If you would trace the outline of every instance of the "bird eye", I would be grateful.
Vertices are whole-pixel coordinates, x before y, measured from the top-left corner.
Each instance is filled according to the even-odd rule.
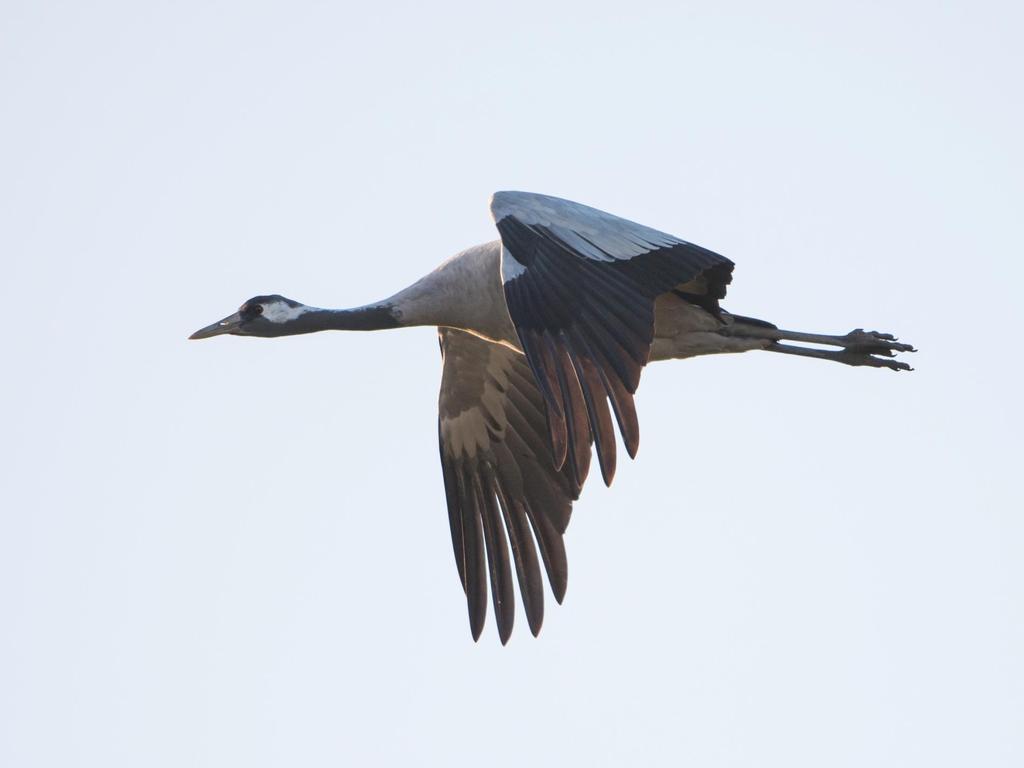
[[[263,305],[259,304],[251,304],[246,309],[246,314],[255,316],[262,315],[264,310]]]

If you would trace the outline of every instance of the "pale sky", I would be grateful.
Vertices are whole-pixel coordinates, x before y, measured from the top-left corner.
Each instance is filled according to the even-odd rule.
[[[1021,11],[1018,3],[432,3],[5,3],[0,8],[0,245],[4,277],[0,544],[0,764],[14,768],[353,765],[538,766],[1019,766],[1024,764],[1024,594],[1019,333],[1024,189]],[[531,638],[521,612],[510,645],[500,647],[492,619],[474,645],[452,555],[435,436],[440,360],[433,330],[186,342],[186,336],[258,293],[280,293],[317,306],[351,306],[390,295],[460,249],[495,237],[486,202],[495,189],[523,189],[571,198],[685,237],[738,263],[726,308],[796,329],[839,334],[859,326],[896,333],[920,348],[910,375],[760,353],[657,364],[647,369],[637,399],[642,436],[638,461],[621,463],[610,491],[593,475],[566,534],[571,576],[564,606],[549,605],[540,639]]]

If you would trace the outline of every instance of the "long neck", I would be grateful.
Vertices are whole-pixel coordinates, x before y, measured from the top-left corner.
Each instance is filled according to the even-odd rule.
[[[281,326],[286,335],[294,335],[327,330],[368,331],[388,329],[401,327],[390,304],[380,303],[349,309],[330,309],[310,308],[294,319]]]
[[[450,326],[473,331],[497,341],[513,340],[517,338],[507,312],[500,276],[500,242],[493,241],[459,253],[413,284],[387,299],[354,309],[336,310],[304,308],[300,314],[283,325],[282,334],[298,334],[326,330],[375,330],[419,326]]]

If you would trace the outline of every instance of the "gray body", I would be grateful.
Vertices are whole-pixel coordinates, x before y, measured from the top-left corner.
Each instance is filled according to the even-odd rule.
[[[520,342],[506,305],[500,271],[502,251],[501,241],[496,240],[469,248],[450,258],[412,285],[380,303],[392,309],[400,326],[427,326],[448,327],[467,331],[521,353]],[[654,340],[649,361],[656,361],[719,353],[741,352],[767,348],[773,341],[768,338],[754,338],[731,335],[721,332],[735,322],[726,311],[719,318],[673,294],[665,294],[658,298],[655,307]]]

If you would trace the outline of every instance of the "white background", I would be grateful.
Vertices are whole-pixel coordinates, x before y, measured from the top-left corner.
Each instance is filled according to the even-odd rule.
[[[1024,764],[1024,589],[1021,465],[1022,14],[1017,3],[483,3],[5,3],[0,8],[0,236],[3,341],[0,545],[0,764],[5,766],[670,765],[721,766],[1018,766]],[[759,353],[653,365],[640,388],[641,452],[607,491],[592,477],[567,532],[571,574],[565,606],[549,605],[541,638],[531,638],[522,615],[509,647],[500,647],[492,623],[473,645],[450,548],[436,445],[437,342],[432,330],[186,342],[186,336],[256,294],[278,292],[315,306],[353,306],[391,294],[461,248],[495,237],[486,199],[504,187],[566,196],[680,235],[727,255],[739,265],[726,307],[802,330],[842,333],[858,325],[896,333],[919,346],[911,375]]]

